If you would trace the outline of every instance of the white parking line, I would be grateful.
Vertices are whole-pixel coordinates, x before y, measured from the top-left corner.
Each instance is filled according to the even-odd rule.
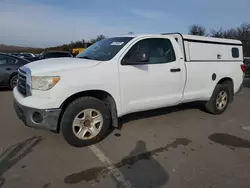
[[[124,176],[121,171],[117,168],[113,164],[110,160],[110,159],[106,157],[102,151],[95,145],[91,145],[93,146],[89,146],[90,149],[96,156],[105,166],[117,181],[125,188],[134,188],[129,180],[126,180]]]

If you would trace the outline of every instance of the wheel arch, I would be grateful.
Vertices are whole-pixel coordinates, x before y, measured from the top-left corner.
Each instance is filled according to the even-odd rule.
[[[8,82],[9,87],[10,86],[10,82],[13,77],[18,75],[18,72],[12,72],[9,77]]]
[[[59,119],[58,126],[58,131],[60,131],[60,128],[61,118],[65,110],[70,103],[77,99],[81,97],[87,96],[94,97],[100,100],[105,103],[110,111],[112,119],[112,126],[117,127],[118,127],[118,120],[117,109],[117,105],[115,100],[111,94],[103,90],[86,90],[88,91],[84,91],[76,93],[70,96],[61,104],[60,108],[62,109],[61,112]]]

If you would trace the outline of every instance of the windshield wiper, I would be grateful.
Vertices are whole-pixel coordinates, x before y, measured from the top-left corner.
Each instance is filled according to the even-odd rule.
[[[87,56],[83,56],[78,58],[87,59],[93,59]]]

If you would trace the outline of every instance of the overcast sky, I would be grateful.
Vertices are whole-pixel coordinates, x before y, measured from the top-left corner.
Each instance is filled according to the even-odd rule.
[[[235,27],[245,22],[250,22],[250,0],[154,0],[127,0],[125,1],[113,0],[16,0],[0,0],[0,44],[28,46],[35,47],[45,47],[58,45],[77,40],[85,39],[87,40],[94,37],[99,34],[103,34],[107,36],[125,34],[131,31],[137,33],[152,33],[175,32],[187,33],[189,25],[196,24],[200,24],[208,28],[218,29],[222,26],[224,28]]]

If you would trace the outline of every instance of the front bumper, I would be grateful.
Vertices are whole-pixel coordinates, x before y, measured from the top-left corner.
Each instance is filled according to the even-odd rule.
[[[61,110],[62,109],[37,109],[21,105],[15,99],[14,101],[14,108],[18,117],[18,118],[22,120],[24,124],[30,127],[44,129],[55,131],[57,130],[59,118]]]

